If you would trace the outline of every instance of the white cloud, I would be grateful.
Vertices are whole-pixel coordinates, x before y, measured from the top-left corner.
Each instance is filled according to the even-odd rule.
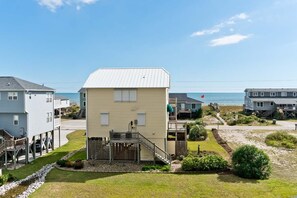
[[[57,9],[63,6],[67,6],[66,5],[70,6],[74,5],[76,9],[76,10],[80,10],[82,5],[89,5],[94,3],[98,0],[37,0],[39,4],[40,5],[45,7],[49,9],[50,11],[55,12],[56,10]]]
[[[242,21],[247,19],[250,17],[245,13],[241,13],[231,17],[225,21],[214,26],[208,29],[206,29],[195,32],[191,34],[192,37],[199,36],[210,35],[222,31],[220,30],[226,27],[226,26],[230,26],[235,25],[238,21]]]
[[[216,46],[220,46],[234,44],[238,43],[251,37],[251,35],[244,35],[238,34],[234,34],[232,35],[226,36],[216,39],[211,40],[210,42],[210,46],[214,47]]]

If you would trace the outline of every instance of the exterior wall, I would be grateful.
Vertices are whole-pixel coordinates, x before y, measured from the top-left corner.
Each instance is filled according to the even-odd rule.
[[[70,101],[68,100],[55,99],[54,102],[54,109],[65,108],[70,107]]]
[[[271,105],[271,102],[263,102],[263,107],[261,106],[257,106],[257,102],[253,102],[253,110],[263,110],[267,111],[271,110],[275,110],[276,108],[275,104]]]
[[[52,131],[54,127],[54,102],[53,97],[51,102],[47,102],[46,99],[46,93],[49,93],[47,92],[29,92],[31,93],[26,93],[25,98],[26,101],[25,106],[26,112],[28,112],[28,123],[27,130],[29,139],[30,138],[35,135],[36,135],[50,131]],[[47,122],[47,112],[52,113],[52,120],[49,122]],[[51,92],[52,94],[52,98],[53,96],[53,92]]]
[[[0,108],[0,113],[23,113],[25,112],[24,101],[24,92],[22,91],[17,92],[18,93],[18,99],[16,100],[8,100],[8,92],[11,92],[9,91],[1,91]],[[16,92],[16,91],[10,91],[12,92]]]
[[[109,131],[113,130],[120,132],[128,131],[128,126],[129,122],[137,119],[137,113],[146,113],[146,122],[145,126],[137,126],[137,131],[153,142],[162,149],[165,149],[165,142],[167,134],[167,128],[168,114],[167,112],[168,90],[164,88],[155,89],[149,88],[139,88],[137,91],[137,102],[114,102],[114,89],[87,89],[87,137],[109,137]],[[101,126],[100,121],[100,113],[109,113],[109,126]],[[152,160],[152,155],[145,149],[141,149],[141,160]]]
[[[201,104],[196,104],[195,102],[195,108],[192,108],[192,103],[178,102],[177,105],[177,110],[180,111],[181,109],[181,105],[182,103],[185,104],[185,110],[189,110],[188,109],[192,110],[192,112],[199,110],[201,108]]]
[[[0,113],[0,128],[6,130],[12,135],[16,137],[19,137],[24,136],[27,128],[27,114],[25,113]],[[18,125],[14,125],[13,120],[14,115],[18,115],[19,117],[19,123]]]
[[[80,108],[81,110],[85,110],[86,108],[86,106],[84,105],[86,101],[86,97],[84,96],[87,94],[80,92]]]

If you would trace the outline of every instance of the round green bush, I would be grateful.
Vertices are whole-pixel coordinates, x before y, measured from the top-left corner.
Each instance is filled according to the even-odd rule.
[[[189,136],[189,140],[193,141],[200,140],[205,140],[207,137],[207,132],[205,128],[201,125],[195,125],[190,129]]]
[[[233,153],[232,160],[232,166],[235,174],[239,176],[240,177],[252,179],[266,179],[270,177],[271,171],[270,159],[269,159],[268,155],[261,150],[251,145],[246,145],[241,147],[240,147]]]

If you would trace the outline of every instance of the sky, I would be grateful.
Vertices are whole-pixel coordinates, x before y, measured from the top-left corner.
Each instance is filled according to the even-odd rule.
[[[247,1],[229,0],[223,1],[217,0],[80,0],[0,0],[0,76],[15,76],[33,82],[52,87],[58,92],[77,92],[83,85],[89,74],[99,68],[130,67],[164,67],[171,75],[171,92],[243,92],[245,88],[277,87],[290,88],[297,87],[297,0],[251,0]]]

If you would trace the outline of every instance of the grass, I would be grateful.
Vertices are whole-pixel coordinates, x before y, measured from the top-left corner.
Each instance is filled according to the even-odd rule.
[[[85,146],[85,137],[84,135],[85,131],[81,130],[79,130],[74,132],[67,135],[69,142],[61,147],[54,150],[54,151],[47,154],[43,156],[38,158],[30,163],[18,169],[14,170],[5,170],[4,173],[11,173],[11,174],[19,179],[22,179],[34,173],[38,170],[42,168],[44,165],[56,162],[56,161],[64,156],[70,152],[77,150]]]
[[[203,174],[162,174],[140,173],[129,173],[125,174],[105,173],[71,172],[54,169],[47,177],[46,183],[39,189],[31,195],[32,198],[37,197],[99,197],[173,197],[246,197],[293,197],[297,195],[297,182],[291,183],[277,179],[266,180],[262,181],[243,179],[233,175]]]
[[[86,160],[87,159],[86,150],[85,149],[80,151],[79,151],[69,158],[68,160],[72,161],[79,160]]]
[[[265,139],[265,143],[269,146],[277,147],[281,147],[285,148],[294,149],[297,147],[297,138],[291,135],[286,132],[285,132],[278,131],[268,135]]]
[[[198,145],[200,145],[200,149],[202,152],[202,150],[215,152],[224,158],[224,159],[229,160],[229,156],[227,152],[217,143],[211,131],[208,130],[208,138],[204,141],[188,141],[188,149],[190,152],[194,152],[197,153],[198,149]]]

